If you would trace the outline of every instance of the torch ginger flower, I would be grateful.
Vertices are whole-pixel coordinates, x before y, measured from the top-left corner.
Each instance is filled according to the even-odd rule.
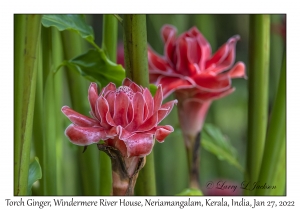
[[[170,101],[162,105],[163,96],[162,87],[159,85],[154,98],[148,89],[138,86],[137,84],[126,78],[118,89],[113,83],[109,83],[98,95],[97,84],[92,82],[88,91],[88,97],[91,109],[90,113],[92,118],[80,114],[66,106],[62,107],[62,112],[69,118],[72,123],[66,130],[65,133],[72,143],[77,145],[84,146],[96,143],[103,139],[105,143],[102,145],[98,144],[98,148],[106,152],[110,155],[114,155],[113,161],[118,161],[113,166],[113,172],[114,188],[121,188],[119,189],[114,189],[114,194],[123,195],[127,193],[132,194],[126,185],[130,180],[123,180],[124,174],[129,179],[135,176],[138,171],[143,165],[139,166],[140,160],[151,152],[154,145],[154,137],[159,142],[163,142],[166,137],[173,131],[173,127],[168,125],[162,126],[157,125],[169,114],[177,100]],[[125,172],[122,168],[126,168]]]
[[[232,68],[235,58],[235,47],[236,43],[239,39],[238,35],[231,37],[212,57],[210,45],[201,33],[194,27],[188,31],[176,38],[176,28],[166,24],[162,29],[162,36],[164,43],[164,56],[158,56],[150,47],[148,53],[150,80],[151,83],[162,84],[164,98],[174,92],[178,101],[180,122],[183,128],[183,132],[195,136],[201,130],[206,113],[210,105],[211,101],[225,96],[235,91],[231,86],[231,78],[246,77],[245,72],[245,65],[241,62],[237,62]]]
[[[235,59],[235,47],[236,43],[239,39],[238,35],[232,37],[222,46],[218,50],[213,56],[211,53],[211,48],[208,42],[195,26],[178,37],[176,37],[176,28],[170,25],[164,25],[161,31],[162,37],[164,44],[164,56],[158,56],[149,46],[148,53],[148,58],[150,78],[150,83],[161,84],[163,89],[163,95],[166,97],[175,91],[175,96],[178,100],[178,108],[179,120],[185,140],[186,147],[191,150],[195,144],[195,139],[202,129],[206,114],[212,101],[232,93],[234,89],[231,85],[231,78],[246,77],[245,72],[245,66],[243,62],[238,62],[233,66]]]
[[[96,82],[91,84],[88,92],[88,96],[91,108],[91,112],[92,118],[81,115],[65,105],[61,110],[73,123],[66,129],[65,133],[73,144],[84,146],[99,142],[99,140],[106,140],[107,144],[115,147],[121,151],[124,156],[129,157],[136,156],[140,157],[148,155],[151,151],[154,143],[153,138],[157,139],[159,142],[163,142],[166,136],[173,132],[173,127],[168,125],[164,126],[157,125],[169,114],[177,100],[174,100],[162,105],[163,94],[161,86],[159,86],[156,95],[153,97],[148,89],[139,86],[128,79],[125,79],[122,86],[118,88],[112,83],[103,88],[98,96],[97,86]]]

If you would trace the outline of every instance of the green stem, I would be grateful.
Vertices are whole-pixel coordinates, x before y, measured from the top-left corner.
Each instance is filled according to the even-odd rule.
[[[144,167],[140,170],[138,179],[137,180],[135,190],[135,195],[150,196],[156,195],[156,184],[155,169],[154,158],[154,154],[152,151],[146,158],[146,163]]]
[[[117,37],[118,21],[114,15],[104,15],[103,22],[103,31],[102,48],[108,57],[112,62],[116,62],[117,50]],[[100,176],[99,180],[100,188],[100,195],[109,195],[111,194],[112,184],[112,178],[111,163],[110,159],[104,152],[100,152],[99,154],[100,168],[99,167],[100,171],[99,170]]]
[[[279,170],[283,170],[282,164],[278,164],[280,161],[280,156],[282,148],[284,148],[286,119],[286,54],[284,53],[280,78],[278,89],[275,101],[271,115],[270,122],[266,138],[265,149],[261,167],[259,181],[263,184],[265,183],[270,185],[274,184],[275,172]],[[272,189],[256,189],[256,195],[269,195]],[[280,180],[281,182],[285,182],[285,180]]]
[[[125,62],[126,76],[131,79],[136,83],[145,87],[149,87],[148,59],[147,54],[147,43],[146,20],[146,15],[124,15],[123,23],[124,29],[124,52]]]
[[[124,49],[126,76],[131,79],[136,83],[144,87],[149,87],[148,59],[147,56],[147,43],[146,20],[146,15],[124,15],[123,23],[124,31]],[[137,182],[135,191],[136,195],[156,195],[156,187],[154,165],[154,156],[152,151],[147,157],[146,165],[141,170]]]
[[[44,191],[44,195],[57,195],[57,173],[56,175],[57,170],[56,159],[57,155],[56,146],[56,128],[55,124],[56,120],[55,118],[54,93],[54,76],[52,73],[48,73],[48,78],[45,85],[44,96],[44,111],[43,115],[45,120],[44,125],[44,140],[43,144],[44,148],[43,147],[44,158],[43,169]],[[45,50],[42,51],[45,52]]]
[[[111,61],[116,62],[117,50],[117,40],[118,30],[117,23],[118,25],[117,19],[113,16],[115,15],[104,15],[103,22],[103,31],[102,48],[108,57]]]
[[[200,190],[199,168],[200,158],[200,154],[201,136],[201,132],[199,132],[196,136],[190,137],[192,136],[189,136],[190,140],[191,143],[192,141],[192,145],[188,146],[189,145],[185,145],[186,147],[187,156],[189,173],[189,187],[193,189],[198,189]]]
[[[99,183],[99,165],[98,156],[99,152],[96,147],[93,146],[95,145],[91,145],[83,154],[83,147],[79,147],[77,155],[79,160],[80,167],[81,173],[82,179],[81,177],[83,190],[83,195],[94,196],[99,195],[99,187],[98,189]]]
[[[282,57],[282,56],[284,45],[282,41],[282,37],[275,33],[272,33],[272,26],[271,29],[271,34],[270,55],[270,70],[272,70],[272,74],[271,72],[269,78],[270,82],[269,87],[269,95],[270,95],[269,99],[269,103],[273,104],[276,96],[276,91],[277,91],[280,74],[281,69]],[[281,15],[277,14],[279,15],[271,15],[271,25],[280,23],[282,18]]]
[[[39,159],[42,169],[43,167],[43,141],[41,141],[43,138],[43,133],[44,131],[42,125],[44,121],[43,118],[43,71],[39,70],[37,73],[36,93],[35,102],[34,114],[33,125],[33,143],[35,154]],[[42,179],[38,182],[40,183],[39,188],[37,188],[35,192],[33,190],[33,195],[42,195],[44,190],[43,188]],[[43,69],[42,62],[42,56],[39,56],[38,65],[38,69]],[[40,55],[42,52],[41,43],[39,49],[39,51]]]
[[[66,187],[63,179],[65,175],[63,172],[65,165],[63,161],[58,161],[63,159],[66,153],[63,149],[63,137],[64,131],[63,122],[60,118],[64,117],[61,111],[61,107],[64,105],[62,101],[63,98],[61,93],[64,91],[63,82],[64,71],[59,71],[54,74],[53,86],[54,94],[54,101],[53,105],[54,110],[55,126],[56,134],[54,142],[56,142],[56,159],[55,157],[56,163],[57,195],[64,195],[64,191]],[[61,39],[60,32],[56,29],[52,27],[52,43],[53,49],[51,57],[52,57],[52,66],[57,66],[61,63],[63,59],[63,55]],[[52,67],[50,71],[53,71]]]
[[[247,168],[245,176],[247,176],[244,178],[252,183],[257,181],[260,171],[265,142],[268,113],[268,85],[270,44],[270,15],[250,15],[250,34],[249,47],[250,45],[249,54],[249,90],[248,113],[248,134],[247,157]],[[251,193],[254,191],[247,191],[246,192]]]
[[[78,159],[79,165],[71,168],[76,167],[79,172],[80,179],[82,186],[83,195],[99,195],[98,188],[94,186],[98,186],[98,159],[97,161],[98,152],[94,147],[88,148],[86,152],[82,153],[84,147],[78,147],[75,155]],[[78,112],[88,116],[88,108],[89,106],[86,99],[87,99],[88,82],[84,78],[77,74],[67,69],[65,72],[66,73],[69,90],[71,101],[71,107]],[[67,31],[62,32],[62,36],[64,55],[65,59],[69,60],[83,52],[82,40],[77,34]],[[78,185],[78,181],[79,177],[74,177],[73,183]]]
[[[24,71],[23,80],[23,87],[21,91],[23,96],[22,101],[22,106],[21,121],[18,123],[21,123],[21,129],[20,127],[21,134],[20,139],[14,139],[18,142],[17,145],[20,146],[20,153],[16,154],[19,155],[15,161],[19,162],[19,168],[17,168],[17,173],[19,173],[19,178],[16,184],[17,188],[14,195],[26,195],[27,193],[28,172],[30,161],[30,154],[32,134],[32,130],[34,107],[35,98],[36,80],[36,76],[37,70],[36,61],[38,49],[38,44],[40,35],[41,19],[41,15],[27,15],[25,19],[26,28],[25,29],[25,36],[23,40],[24,44],[23,57],[24,55],[24,65],[22,70]]]
[[[21,129],[22,109],[22,105],[23,95],[22,90],[23,86],[24,64],[24,56],[23,54],[25,47],[24,37],[26,24],[26,15],[15,15],[14,18],[14,49],[14,195],[17,195],[19,179],[20,160],[21,152]]]
[[[44,107],[43,112],[44,123],[43,124],[44,128],[43,149],[43,155],[44,155],[42,168],[43,172],[44,195],[57,195],[57,179],[56,150],[56,125],[55,108],[54,85],[54,75],[51,70],[52,64],[52,53],[53,49],[52,44],[53,41],[51,28],[46,28],[42,27],[42,45],[43,67],[43,73],[44,94],[43,103]]]
[[[64,158],[70,158],[70,162],[64,169],[65,174],[70,172],[68,171],[76,171],[79,173],[74,173],[74,175],[70,177],[64,177],[65,187],[66,185],[65,194],[70,195],[79,195],[81,191],[80,186],[81,188],[80,181],[83,179],[86,172],[81,169],[81,164],[79,164],[75,161],[71,161],[82,155],[82,148],[70,149],[70,144],[66,137],[63,141],[65,150],[70,154]],[[79,75],[67,69],[64,72],[66,76],[67,86],[68,86],[71,102],[71,107],[78,112],[88,114],[83,98],[86,98],[87,90],[88,88],[87,81]],[[69,60],[83,52],[82,45],[82,38],[77,34],[73,32],[69,31],[62,31],[61,34],[62,44],[64,56],[64,59]],[[88,176],[85,180],[89,180]],[[65,125],[64,128],[65,128],[69,125]],[[86,183],[83,180],[82,183]]]
[[[70,93],[71,97],[72,108],[78,112],[88,115],[87,105],[84,100],[82,99],[87,97],[88,82],[81,76],[75,73],[68,69],[65,70],[66,74]],[[65,60],[69,60],[77,56],[83,52],[83,49],[81,44],[82,42],[82,38],[78,35],[73,32],[69,31],[63,31],[62,33],[61,31],[64,56]]]
[[[112,183],[112,177],[111,164],[109,156],[102,152],[100,152],[99,155],[100,166],[99,169],[99,184],[100,188],[99,195],[111,195]]]
[[[284,195],[285,197],[286,193],[286,141],[286,134],[285,132],[287,131],[284,131],[284,143],[280,150],[281,150],[280,153],[278,160],[278,165],[274,174],[273,181],[271,185],[276,187],[275,189],[271,190],[269,194],[267,194],[271,196],[276,195],[280,195],[280,196]]]

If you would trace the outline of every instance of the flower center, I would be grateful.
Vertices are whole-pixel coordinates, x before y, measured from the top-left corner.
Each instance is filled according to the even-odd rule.
[[[134,93],[131,88],[130,88],[126,86],[120,86],[116,91],[116,96],[121,92],[125,93],[128,97],[131,101],[132,100],[134,95]]]

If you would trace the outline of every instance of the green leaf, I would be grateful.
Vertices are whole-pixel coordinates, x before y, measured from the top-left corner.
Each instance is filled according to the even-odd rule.
[[[175,195],[179,196],[203,196],[202,190],[201,192],[199,189],[193,189],[189,188],[187,189],[186,189],[182,192],[178,194]]]
[[[28,180],[27,195],[31,195],[32,193],[32,186],[37,180],[42,178],[42,171],[41,167],[39,163],[39,160],[36,156],[33,161],[30,164],[29,169]]]
[[[85,39],[98,49],[101,49],[95,44],[94,39],[94,35],[93,28],[86,23],[84,15],[74,15],[68,14],[66,15],[43,15],[42,22],[43,26],[47,27],[51,27],[51,26],[55,27],[60,31],[68,30],[73,31],[77,33],[83,38]]]
[[[66,66],[80,74],[90,81],[98,83],[98,85],[104,87],[110,82],[112,82],[119,86],[121,85],[123,80],[125,77],[125,71],[121,65],[118,65],[110,61],[102,50],[99,51],[92,48],[91,50],[68,61],[64,61],[62,65],[59,66],[57,70],[62,66]]]
[[[203,148],[215,155],[221,160],[224,160],[231,164],[235,166],[242,172],[244,172],[243,168],[238,161],[237,157],[237,153],[235,149],[230,143],[223,135],[219,129],[214,126],[210,124],[205,124],[201,134],[202,135],[201,140],[201,141]]]

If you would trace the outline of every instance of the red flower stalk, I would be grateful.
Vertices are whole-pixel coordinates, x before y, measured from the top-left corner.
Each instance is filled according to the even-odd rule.
[[[163,142],[166,137],[173,131],[173,127],[168,125],[164,126],[157,125],[169,114],[177,100],[170,101],[162,105],[163,95],[161,86],[159,85],[155,96],[153,97],[148,89],[139,86],[127,78],[123,81],[123,85],[118,88],[112,83],[109,83],[98,95],[97,84],[92,82],[88,91],[88,97],[91,109],[90,113],[92,118],[80,114],[66,106],[62,107],[62,112],[71,120],[72,124],[66,129],[65,133],[72,143],[77,145],[84,146],[96,143],[103,139],[105,144],[98,144],[98,148],[104,151],[111,157],[113,174],[113,195],[125,195],[133,194],[133,188],[139,171],[144,165],[144,157],[150,153],[154,145],[154,137],[159,142]]]
[[[161,32],[164,43],[164,56],[158,56],[149,46],[148,53],[150,82],[162,85],[164,98],[174,92],[178,102],[178,111],[180,124],[184,137],[186,146],[189,151],[189,159],[194,159],[191,151],[197,152],[195,139],[201,130],[208,110],[212,101],[232,93],[234,89],[231,85],[231,78],[246,77],[245,72],[245,65],[241,62],[237,62],[234,66],[235,56],[235,46],[240,37],[237,35],[232,37],[212,56],[210,44],[195,26],[178,37],[176,37],[176,28],[170,25],[164,25]],[[192,186],[199,187],[199,185],[194,183]],[[190,167],[190,170],[198,171]]]

